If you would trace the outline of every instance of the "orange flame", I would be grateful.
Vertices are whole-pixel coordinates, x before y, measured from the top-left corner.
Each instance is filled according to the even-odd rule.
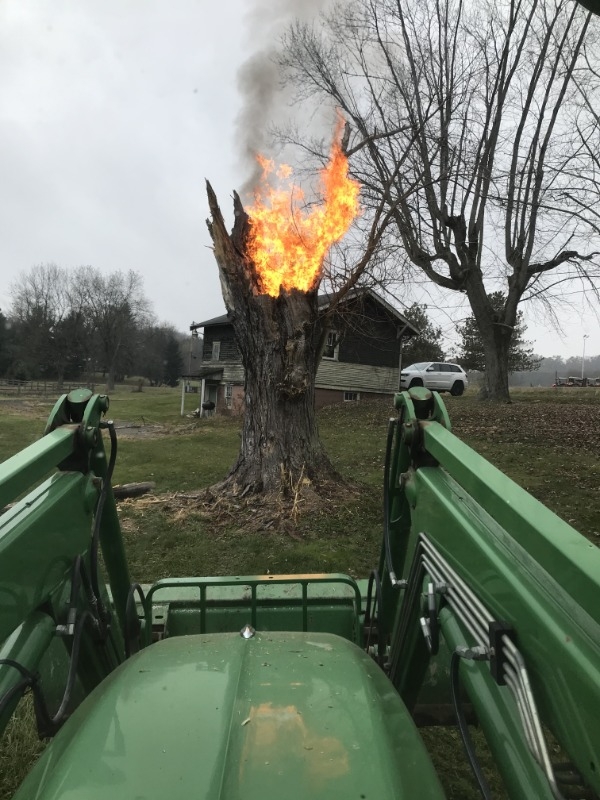
[[[277,297],[282,289],[308,291],[316,285],[321,273],[323,261],[330,247],[344,235],[359,212],[358,197],[361,184],[348,177],[348,160],[342,151],[340,142],[341,124],[339,126],[327,166],[321,171],[323,201],[306,212],[298,207],[304,196],[302,190],[290,183],[286,190],[270,188],[266,179],[273,171],[280,180],[289,178],[293,170],[287,165],[281,165],[276,172],[273,161],[257,156],[263,170],[262,183],[255,193],[255,203],[247,210],[250,218],[249,253],[260,279],[262,293]]]

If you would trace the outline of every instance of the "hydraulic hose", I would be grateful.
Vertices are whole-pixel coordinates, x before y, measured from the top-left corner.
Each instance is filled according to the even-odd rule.
[[[391,457],[395,428],[397,427],[399,420],[391,418],[388,423],[387,437],[386,442],[386,451],[384,469],[383,508],[384,543],[386,564],[392,586],[397,585],[397,579],[394,571],[391,552],[390,533],[390,486],[389,488],[391,465]]]
[[[117,437],[113,421],[109,420],[103,425],[108,428],[111,445],[110,454],[106,474],[102,482],[102,486],[95,513],[90,554],[90,577],[95,603],[104,629],[106,629],[110,616],[102,601],[99,583],[99,574],[98,555],[102,515],[111,482],[117,455]]]
[[[96,621],[93,614],[86,608],[79,615],[74,625],[73,640],[65,688],[57,710],[53,715],[50,715],[36,676],[35,681],[30,684],[34,693],[35,710],[40,736],[53,736],[67,719],[67,711],[72,698],[73,690],[76,682],[82,638],[85,625],[88,620],[96,627]]]
[[[465,717],[460,698],[460,673],[459,673],[461,658],[457,652],[453,652],[451,660],[450,676],[452,701],[457,720],[459,730],[463,743],[466,754],[478,785],[479,789],[484,800],[492,800],[492,797],[489,785],[483,773],[468,729],[468,725]]]
[[[80,614],[76,622],[73,637],[73,641],[65,690],[57,711],[49,720],[52,727],[56,728],[61,725],[64,720],[69,703],[71,698],[77,675],[77,670],[82,637],[85,624],[88,619],[94,620],[93,616],[88,609],[84,609]]]
[[[382,669],[384,665],[384,657],[386,642],[386,636],[382,627],[381,612],[383,605],[382,598],[381,581],[377,570],[372,570],[369,578],[367,594],[367,602],[365,614],[365,623],[369,624],[365,649],[368,653],[373,627],[373,621],[375,617],[375,608],[377,608],[377,635],[378,639],[377,646],[377,662]],[[372,600],[372,596],[373,584],[375,587],[375,600]],[[370,607],[373,602],[373,608]]]

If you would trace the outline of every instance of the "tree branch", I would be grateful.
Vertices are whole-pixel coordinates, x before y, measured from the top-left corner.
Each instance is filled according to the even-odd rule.
[[[592,261],[595,257],[600,255],[600,250],[586,255],[581,254],[577,251],[564,251],[554,258],[546,262],[530,264],[527,271],[528,278],[540,273],[547,272],[557,267],[566,262],[573,262]]]

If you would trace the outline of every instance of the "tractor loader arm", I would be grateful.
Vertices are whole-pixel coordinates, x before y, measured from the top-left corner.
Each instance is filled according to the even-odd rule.
[[[410,710],[424,700],[432,667],[446,671],[460,721],[459,689],[463,690],[479,721],[511,797],[597,796],[600,782],[600,550],[452,434],[449,420],[440,396],[421,388],[395,396],[398,417],[390,420],[386,472],[386,526],[378,575],[381,597],[380,628],[389,632],[387,674]],[[554,756],[558,744],[562,750],[558,765]]]

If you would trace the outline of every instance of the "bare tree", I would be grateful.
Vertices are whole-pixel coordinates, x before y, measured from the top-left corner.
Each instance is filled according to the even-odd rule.
[[[54,264],[36,265],[16,280],[11,287],[13,301],[12,314],[18,326],[23,361],[32,375],[53,377],[62,384],[67,365],[80,340],[83,329],[81,321],[73,312],[70,301],[68,271]]]
[[[94,328],[94,332],[99,344],[99,355],[103,367],[107,374],[107,389],[114,389],[117,371],[120,367],[125,370],[128,359],[135,350],[138,332],[148,320],[150,312],[150,305],[143,292],[143,281],[139,274],[131,270],[125,273],[119,271],[106,275],[91,267],[83,267],[76,271],[74,279],[83,302]]]
[[[130,373],[133,368],[155,380],[163,380],[166,341],[175,335],[173,329],[168,326],[149,328],[153,321],[149,302],[144,294],[141,276],[134,272],[116,272],[106,276],[92,266],[69,269],[52,264],[36,266],[21,275],[11,287],[13,302],[9,313],[15,326],[13,362],[31,377],[49,377],[62,383],[65,376],[75,379],[87,370],[88,376],[98,368],[106,372],[108,389],[113,389],[117,373]],[[145,336],[148,340],[156,329],[162,336],[161,344],[147,342],[148,347],[140,347],[140,340]],[[158,378],[152,369],[148,355],[153,348],[152,356],[158,361]]]
[[[548,300],[574,279],[597,296],[599,226],[592,210],[598,206],[599,193],[590,146],[573,125],[573,115],[582,111],[576,78],[588,86],[596,80],[585,63],[585,43],[596,39],[597,26],[579,5],[561,0],[509,0],[505,3],[466,4],[461,0],[350,0],[322,17],[319,24],[294,23],[289,29],[280,48],[279,64],[300,99],[311,103],[328,101],[340,108],[351,124],[346,146],[354,174],[363,184],[363,201],[369,208],[384,204],[405,263],[443,289],[466,296],[481,335],[486,359],[485,398],[508,402],[508,356],[520,302],[530,299]],[[490,297],[501,290],[506,300],[498,310]],[[303,145],[315,155],[319,145]],[[292,133],[287,140],[300,142]]]

